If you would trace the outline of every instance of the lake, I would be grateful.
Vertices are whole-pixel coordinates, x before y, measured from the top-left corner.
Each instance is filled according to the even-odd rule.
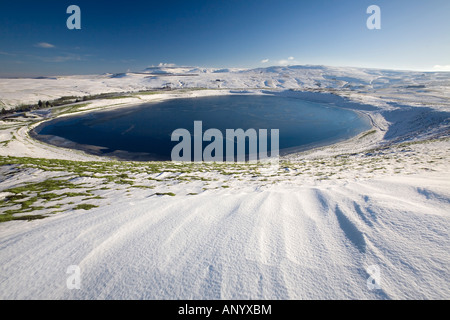
[[[82,150],[91,154],[112,156],[125,160],[150,161],[160,161],[171,160],[171,151],[178,142],[170,140],[174,130],[182,128],[194,133],[194,121],[202,121],[202,131],[212,128],[218,129],[225,135],[225,129],[268,129],[279,129],[279,139],[280,155],[302,151],[311,148],[330,144],[350,138],[371,128],[370,122],[367,117],[347,109],[342,109],[331,104],[314,102],[293,98],[265,95],[232,95],[208,97],[175,99],[105,111],[97,111],[55,119],[42,124],[33,130],[32,136],[40,140],[58,146]],[[203,148],[209,143],[203,142]]]

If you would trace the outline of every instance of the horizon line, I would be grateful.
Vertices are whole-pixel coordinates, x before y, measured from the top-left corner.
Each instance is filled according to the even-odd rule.
[[[272,68],[309,67],[341,68],[365,69],[404,72],[422,72],[433,73],[450,72],[450,70],[421,69],[422,68],[415,69],[380,67],[365,67],[361,66],[339,65],[313,64],[303,64],[281,65],[276,65],[253,67],[235,67],[231,66],[227,67],[213,67],[199,66],[179,65],[174,64],[170,65],[147,66],[141,71],[108,72],[98,73],[82,73],[60,74],[45,75],[39,74],[31,75],[33,74],[25,75],[0,75],[0,79],[17,79],[30,78],[34,79],[39,78],[45,78],[69,76],[82,76],[97,75],[137,73],[143,73],[144,70],[151,68],[157,69],[168,68],[166,69],[175,68],[199,68],[216,70],[229,69],[237,69],[241,71],[247,70],[266,69]]]

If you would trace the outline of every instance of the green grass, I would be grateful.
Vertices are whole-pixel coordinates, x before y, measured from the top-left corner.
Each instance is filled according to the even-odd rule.
[[[46,217],[45,215],[27,216],[15,216],[18,214],[22,214],[32,212],[38,210],[44,210],[60,208],[62,204],[55,204],[54,201],[72,197],[88,197],[83,200],[100,199],[101,197],[95,195],[88,191],[82,192],[70,192],[69,189],[80,189],[85,187],[80,184],[75,184],[66,180],[52,179],[48,179],[44,181],[31,183],[26,183],[22,185],[4,190],[1,192],[10,193],[4,200],[0,207],[7,211],[4,211],[0,218],[0,222],[15,220],[33,219],[41,219]],[[38,201],[42,201],[42,203],[50,203],[50,206],[39,206],[33,205]],[[51,191],[57,191],[62,189],[63,193],[58,194]]]
[[[47,217],[44,215],[26,215],[17,217],[12,215],[13,214],[0,214],[0,223],[17,220],[22,220],[31,221],[41,219],[43,219]]]
[[[47,201],[50,201],[54,200],[59,199],[63,196],[62,195],[53,193],[43,193],[45,194],[40,194],[40,198]]]
[[[152,186],[138,185],[133,185],[132,187],[136,188],[145,189],[154,189],[155,187],[156,186]]]
[[[165,193],[155,193],[155,195],[161,196],[165,195],[172,196],[172,197],[177,195],[171,192],[167,192]]]
[[[72,192],[66,192],[61,195],[61,197],[87,197],[94,196],[90,193],[88,192],[78,192],[80,193]]]
[[[89,105],[91,103],[83,103],[81,104],[80,104],[68,106],[56,107],[58,108],[53,109],[53,111],[56,115],[60,115],[69,114],[80,111],[80,109],[85,107]]]
[[[161,93],[162,92],[154,91],[144,91],[142,92],[137,92],[133,93],[134,96],[145,95],[152,95]]]
[[[90,197],[82,199],[82,201],[95,200],[99,200],[106,199],[100,196],[93,196],[91,197]]]
[[[368,136],[376,133],[376,132],[375,128],[374,130],[371,130],[363,134],[359,139],[361,139]]]
[[[32,204],[38,199],[33,198],[29,200],[28,201],[22,202],[22,205],[20,209],[13,209],[7,210],[6,209],[5,214],[10,215],[18,214],[22,213],[26,213],[38,210],[42,210],[46,208],[41,206],[37,207],[30,205]]]
[[[58,171],[72,173],[80,177],[89,177],[105,179],[109,182],[121,184],[133,184],[133,178],[129,176],[130,171],[134,174],[144,173],[149,175],[167,172],[178,173],[182,175],[172,175],[163,179],[176,180],[193,179],[197,180],[208,181],[209,178],[199,177],[194,174],[209,172],[216,172],[224,175],[247,174],[255,174],[260,167],[264,167],[264,165],[247,165],[228,163],[222,163],[218,164],[212,163],[187,163],[159,162],[143,163],[114,161],[102,162],[91,161],[87,162],[66,160],[44,159],[21,157],[8,157],[0,156],[0,165],[11,165],[16,164],[30,168],[36,168],[45,171]],[[149,180],[163,180],[153,177],[148,177]]]
[[[27,195],[19,194],[14,194],[16,195],[11,195],[6,198],[6,201],[11,201],[16,202],[25,198],[27,198]]]
[[[99,207],[98,206],[91,204],[81,204],[77,205],[74,209],[75,210],[89,210],[95,208]]]
[[[7,140],[3,141],[0,141],[0,144],[4,146],[2,147],[7,147],[8,145],[12,140]]]
[[[129,98],[133,98],[133,96],[129,95],[124,95],[120,96],[106,97],[105,99],[111,100],[120,99]]]

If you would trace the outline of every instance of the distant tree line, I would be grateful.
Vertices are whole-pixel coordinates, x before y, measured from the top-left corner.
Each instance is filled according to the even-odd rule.
[[[116,93],[104,93],[106,94],[91,95],[82,97],[72,96],[64,96],[60,98],[52,100],[46,101],[39,100],[36,104],[21,104],[15,107],[8,109],[2,108],[1,115],[12,114],[20,112],[26,112],[43,109],[55,107],[85,101],[97,99],[108,98],[114,97],[119,95]]]
[[[113,93],[104,93],[92,95],[82,96],[84,97],[74,96],[64,96],[57,99],[46,101],[39,100],[36,104],[21,104],[15,107],[8,109],[2,108],[1,115],[5,115],[12,114],[20,112],[26,112],[65,105],[92,100],[101,99],[128,97],[123,95],[132,93],[130,90],[129,92]],[[149,92],[154,92],[168,89],[168,84],[165,87],[154,89],[141,90],[137,91],[138,93]]]
[[[19,112],[25,112],[47,108],[49,108],[55,106],[55,102],[53,101],[45,101],[39,100],[37,104],[21,104],[17,106],[7,110],[3,107],[0,114],[4,115],[11,114]]]

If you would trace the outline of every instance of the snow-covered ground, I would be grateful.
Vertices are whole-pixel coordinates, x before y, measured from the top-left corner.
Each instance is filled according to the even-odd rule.
[[[51,100],[64,96],[83,96],[108,92],[123,92],[126,97],[91,101],[57,109],[60,114],[126,106],[172,98],[225,94],[271,94],[327,102],[367,114],[372,120],[374,128],[347,141],[285,157],[277,172],[258,165],[234,165],[118,162],[44,144],[29,138],[28,131],[46,116],[44,111],[0,122],[0,193],[2,217],[25,218],[0,223],[0,299],[367,299],[450,299],[450,252],[450,140],[450,73],[432,73],[312,66],[292,66],[249,70],[188,68],[150,68],[141,73],[110,75],[56,77],[52,79],[0,79],[0,103],[7,108],[23,103]],[[74,265],[80,267],[80,290],[67,288],[68,268]],[[380,289],[370,290],[368,266],[378,266]],[[177,89],[154,94],[129,92],[166,87]]]

